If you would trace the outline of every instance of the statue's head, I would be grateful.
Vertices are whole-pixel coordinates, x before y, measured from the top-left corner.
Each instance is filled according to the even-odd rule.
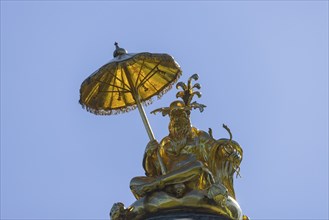
[[[180,101],[176,101],[172,102],[169,108],[169,115],[170,119],[169,128],[170,135],[176,138],[180,138],[185,137],[190,134],[191,130],[191,124],[189,116],[190,114],[190,110],[189,108],[185,106],[184,102]]]

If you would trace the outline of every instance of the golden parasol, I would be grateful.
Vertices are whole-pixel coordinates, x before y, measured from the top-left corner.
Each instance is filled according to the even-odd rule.
[[[90,112],[99,115],[109,115],[127,112],[137,107],[142,119],[150,140],[155,140],[154,135],[150,126],[142,105],[151,103],[153,95],[159,98],[170,89],[180,76],[182,72],[179,66],[171,56],[167,54],[139,53],[135,54],[129,53],[124,49],[119,47],[115,42],[116,49],[113,54],[114,58],[109,62],[97,70],[85,80],[83,82],[80,89],[80,104]],[[162,172],[165,175],[165,170],[162,162],[158,154],[158,156]]]

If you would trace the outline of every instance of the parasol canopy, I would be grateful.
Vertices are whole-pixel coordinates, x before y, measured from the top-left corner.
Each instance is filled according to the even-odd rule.
[[[80,90],[80,104],[90,112],[99,115],[108,115],[126,112],[130,110],[135,109],[137,105],[136,101],[137,95],[141,103],[148,104],[152,101],[151,98],[155,96],[159,98],[170,89],[180,76],[182,72],[179,66],[171,56],[167,54],[141,53],[134,54],[127,53],[123,48],[119,48],[116,43],[116,50],[114,53],[114,58],[109,62],[97,70],[86,79],[82,84]]]

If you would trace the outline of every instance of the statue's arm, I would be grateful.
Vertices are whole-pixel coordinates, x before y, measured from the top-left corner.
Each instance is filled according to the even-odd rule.
[[[160,147],[159,143],[155,140],[153,140],[148,143],[145,150],[143,161],[143,167],[145,171],[146,176],[158,176],[160,173],[160,167],[159,163],[157,159],[157,152],[160,148]]]

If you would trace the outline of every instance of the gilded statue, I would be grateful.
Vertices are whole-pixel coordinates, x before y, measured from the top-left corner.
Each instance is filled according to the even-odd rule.
[[[192,126],[190,117],[192,110],[199,109],[201,113],[206,106],[191,100],[196,96],[201,97],[201,93],[194,90],[202,88],[197,82],[193,86],[191,81],[199,79],[196,74],[189,78],[187,85],[181,81],[175,87],[183,89],[175,95],[183,100],[177,100],[171,103],[169,107],[160,108],[153,111],[154,114],[160,112],[164,116],[169,116],[169,134],[159,142],[155,140],[149,142],[146,147],[143,160],[143,167],[145,171],[145,176],[135,177],[130,181],[130,188],[137,201],[127,208],[121,203],[115,203],[110,213],[112,220],[143,219],[156,213],[163,212],[171,209],[190,210],[194,210],[221,215],[231,219],[246,219],[247,217],[243,216],[240,208],[236,200],[233,184],[233,180],[235,173],[238,177],[243,154],[242,149],[238,143],[232,139],[232,135],[230,129],[225,125],[222,126],[228,131],[230,138],[226,139],[214,139],[211,128],[207,133]],[[164,164],[164,169],[162,168],[160,163]]]

